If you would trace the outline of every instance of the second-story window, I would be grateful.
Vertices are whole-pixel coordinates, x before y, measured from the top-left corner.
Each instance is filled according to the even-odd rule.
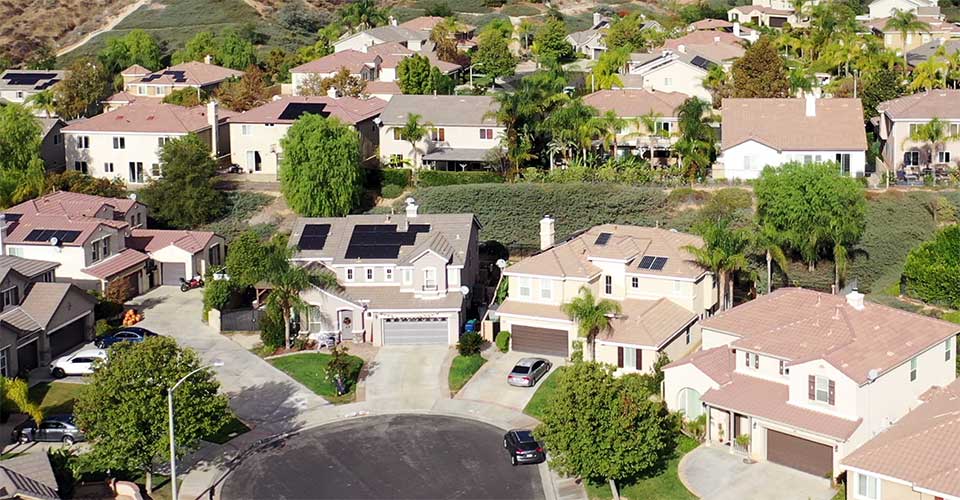
[[[78,136],[77,141],[78,146],[76,146],[80,149],[88,149],[89,147],[89,136]]]
[[[424,271],[424,282],[423,286],[425,290],[430,291],[434,291],[438,289],[436,269],[432,268],[425,268]]]
[[[910,381],[914,381],[917,379],[918,363],[918,359],[915,357],[910,360]]]
[[[91,246],[91,262],[95,262],[99,261],[101,257],[100,254],[100,246],[99,242],[93,242]]]
[[[245,125],[241,125],[241,135],[248,136],[252,134],[252,125],[244,124]]]
[[[432,141],[437,141],[441,142],[445,141],[445,128],[432,128],[430,131],[430,137]]]
[[[123,137],[113,137],[113,149],[125,149],[125,138]]]
[[[519,278],[519,282],[518,293],[520,297],[529,298],[531,295],[530,279],[526,278]]]
[[[2,294],[3,307],[4,309],[9,306],[15,306],[19,305],[19,292],[17,287],[12,287],[3,291]]]
[[[604,276],[604,286],[605,294],[609,295],[613,293],[612,278],[612,276],[606,275],[608,276]]]
[[[784,375],[785,371],[785,362],[782,360],[780,360],[779,363],[779,373],[780,375]]]
[[[374,269],[372,268],[366,268],[365,272],[366,274],[366,281],[373,281],[374,279]]]
[[[111,255],[110,237],[108,236],[100,240],[101,248],[101,252],[103,259]]]
[[[759,369],[759,355],[755,353],[748,352],[744,352],[744,359],[746,368],[751,368],[751,365],[755,369]]]
[[[944,355],[944,357],[945,361],[949,361],[951,359],[952,355],[951,343],[950,339],[947,339],[944,343],[945,350]]]
[[[398,141],[403,140],[402,137],[401,130],[397,128],[392,128],[393,134],[393,139]]]
[[[481,128],[480,131],[480,138],[483,139],[492,139],[494,138],[493,131],[492,129],[488,128]]]
[[[548,279],[540,279],[540,285],[541,299],[548,300],[552,300],[552,281]]]
[[[809,375],[809,399],[833,405],[834,403],[834,382],[828,378],[819,376]]]
[[[410,269],[403,269],[402,274],[402,280],[404,284],[408,284],[412,282],[412,270]]]
[[[352,268],[346,268],[345,271],[345,276],[347,281],[353,281],[354,279],[354,269]]]
[[[394,281],[393,280],[393,268],[388,267],[384,269],[385,279],[385,281],[390,282]]]
[[[631,280],[631,287],[634,289],[638,289],[639,287],[639,277],[632,277]]]

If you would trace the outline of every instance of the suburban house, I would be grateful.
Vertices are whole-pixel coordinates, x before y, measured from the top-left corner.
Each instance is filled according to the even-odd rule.
[[[725,20],[708,18],[697,21],[691,24],[687,28],[687,32],[694,32],[699,31],[728,33],[753,43],[759,39],[759,32],[754,29],[742,26],[739,22],[730,22]]]
[[[889,18],[896,11],[907,11],[916,13],[918,16],[923,15],[936,15],[940,14],[938,0],[874,0],[869,5],[869,18],[874,19]]]
[[[620,76],[624,88],[639,88],[668,93],[679,93],[688,97],[696,97],[708,101],[712,100],[711,93],[703,86],[703,80],[707,75],[710,68],[720,63],[690,51],[684,46],[680,46],[677,50],[663,49],[658,52],[638,53],[631,54],[627,67],[627,74]]]
[[[935,7],[937,13],[928,15],[924,14],[917,14],[917,20],[926,23],[929,28],[923,31],[908,32],[905,38],[899,30],[886,28],[886,24],[890,17],[872,19],[866,23],[871,31],[882,38],[885,47],[900,53],[905,49],[908,52],[923,45],[934,41],[939,42],[960,37],[960,26],[946,20],[944,16],[939,13],[939,7]]]
[[[38,118],[42,128],[41,133],[43,137],[40,148],[40,156],[44,163],[45,169],[49,172],[59,172],[65,170],[65,150],[62,129],[66,126],[66,122],[59,118],[53,118],[46,117],[42,118]]]
[[[62,70],[27,70],[9,69],[0,74],[0,102],[6,102],[24,104],[30,106],[29,100],[31,96],[51,88],[66,76],[67,72]],[[33,113],[39,116],[47,116],[45,111],[35,109]]]
[[[960,152],[960,141],[957,137],[960,133],[960,90],[952,89],[937,89],[927,92],[916,93],[880,103],[877,107],[879,113],[878,136],[882,142],[882,159],[887,169],[897,172],[898,177],[910,179],[919,179],[924,173],[923,168],[934,168],[952,167],[957,165],[956,159]],[[935,118],[943,122],[949,139],[936,146],[926,143],[911,140],[910,135],[918,127],[928,123]]]
[[[670,409],[683,412],[690,419],[706,415],[707,443],[760,460],[767,460],[821,477],[835,478],[841,471],[840,461],[916,407],[918,399],[932,387],[949,385],[956,377],[955,338],[960,331],[960,325],[864,301],[864,295],[854,291],[844,296],[797,288],[783,288],[699,322],[702,351],[664,367],[664,400]]]
[[[453,35],[457,42],[458,49],[466,51],[476,47],[476,27],[462,22],[457,21]],[[428,37],[437,24],[443,22],[446,18],[435,16],[419,16],[398,25],[399,27],[426,33]],[[432,42],[428,41],[423,44],[427,47],[432,47]]]
[[[661,92],[654,90],[638,89],[624,89],[620,90],[603,90],[586,95],[583,99],[584,103],[598,110],[600,114],[611,111],[627,121],[627,126],[617,133],[617,143],[618,154],[628,154],[639,155],[653,163],[665,164],[669,162],[673,151],[673,145],[677,140],[678,124],[677,109],[689,96],[678,92]]]
[[[505,129],[491,114],[497,110],[497,103],[491,96],[425,95],[398,95],[391,99],[380,115],[380,155],[382,164],[394,165],[409,162],[415,168],[426,167],[439,170],[461,170],[478,168],[489,160],[492,152],[499,148],[501,136]],[[406,123],[410,115],[420,115],[420,123],[429,127],[430,133],[417,142],[414,150],[406,140],[401,138],[400,130]]]
[[[23,375],[36,368],[48,365],[52,360],[82,343],[92,340],[94,321],[93,309],[97,301],[94,297],[72,284],[55,282],[55,270],[60,265],[55,262],[33,260],[7,255],[0,255],[0,364],[0,376],[11,377]]]
[[[390,42],[396,42],[405,47],[419,53],[429,40],[429,32],[423,30],[419,27],[412,29],[398,25],[396,19],[391,17],[390,24],[372,28],[352,34],[347,34],[334,43],[334,52],[340,52],[346,50],[353,50],[364,52],[367,47]]]
[[[607,30],[611,25],[612,19],[599,13],[593,13],[593,23],[589,29],[571,33],[566,38],[567,42],[573,46],[575,52],[586,55],[590,59],[598,59],[601,54],[607,50],[604,38]],[[644,22],[640,31],[657,30],[662,29],[662,26],[656,21],[650,20]]]
[[[857,177],[865,176],[865,157],[867,144],[863,121],[863,111],[860,99],[842,98],[819,99],[811,95],[801,98],[764,98],[751,99],[729,98],[723,100],[721,155],[714,167],[712,176],[716,179],[756,179],[766,166],[776,166],[793,161],[806,162],[835,161],[842,174]]]
[[[753,0],[752,5],[735,6],[728,10],[728,20],[732,22],[736,21],[745,24],[749,23],[760,26],[775,28],[780,28],[786,24],[797,25],[798,21],[793,5],[787,0]],[[818,2],[810,2],[814,5]]]
[[[119,178],[130,184],[139,185],[162,175],[160,163],[160,148],[165,142],[192,134],[198,135],[202,141],[211,146],[213,157],[218,158],[229,154],[229,129],[225,119],[236,114],[228,110],[221,110],[215,101],[192,107],[184,107],[151,100],[136,102],[99,115],[73,122],[62,129],[67,167],[98,177],[108,179]]]
[[[847,498],[872,500],[899,499],[960,498],[960,448],[954,444],[960,432],[960,382],[955,381],[944,387],[935,387],[920,396],[922,403],[901,419],[842,460],[840,465],[847,473]],[[949,353],[943,352],[945,359]]]
[[[942,49],[946,55],[954,54],[960,50],[960,39],[937,39],[929,42],[907,51],[907,61],[910,66],[915,68],[920,63],[926,61]]]
[[[114,199],[76,193],[56,192],[9,208],[3,212],[3,227],[0,231],[0,254],[47,261],[58,263],[57,279],[76,284],[82,288],[103,291],[116,281],[130,298],[159,285],[178,285],[181,277],[188,278],[196,274],[202,274],[223,264],[225,256],[225,242],[222,236],[201,231],[147,230],[147,206],[132,199]]]
[[[729,70],[734,60],[742,56],[745,51],[745,40],[742,33],[738,35],[735,30],[731,32],[712,30],[699,30],[688,33],[681,37],[666,40],[660,50],[667,50],[698,55],[722,65]]]
[[[509,295],[491,315],[499,320],[500,330],[511,332],[511,350],[566,357],[573,352],[575,342],[584,341],[578,335],[578,328],[561,307],[581,294],[581,288],[588,288],[597,300],[610,299],[620,304],[622,311],[610,319],[610,329],[596,337],[596,360],[616,365],[619,373],[649,372],[662,353],[673,359],[682,358],[696,348],[700,341],[699,332],[693,325],[698,319],[711,315],[717,308],[718,294],[713,275],[696,264],[684,247],[688,245],[701,246],[703,241],[699,237],[666,229],[610,224],[592,227],[555,244],[555,221],[547,215],[540,222],[541,252],[506,268],[502,274],[509,282]]]
[[[361,153],[364,160],[376,158],[379,139],[379,130],[375,120],[387,103],[379,99],[361,99],[350,97],[334,98],[323,96],[279,96],[268,103],[233,116],[229,120],[231,151],[231,163],[238,165],[246,172],[268,174],[277,176],[283,153],[281,141],[295,121],[305,113],[319,114],[324,117],[333,117],[357,129],[361,140]]]
[[[135,65],[120,72],[124,87],[122,91],[135,97],[148,97],[161,98],[175,91],[187,88],[195,88],[199,92],[210,93],[226,80],[242,76],[243,72],[212,64],[209,55],[205,62],[191,61],[172,66],[156,72],[151,72],[141,66]]]
[[[0,466],[0,491],[3,491],[7,498],[23,498],[33,500],[59,500],[58,486],[55,475],[48,456],[44,453],[23,453],[5,459]]]
[[[315,269],[334,273],[340,286],[336,289],[311,288],[302,292],[301,297],[309,306],[306,317],[301,319],[301,329],[314,337],[337,335],[342,339],[384,345],[422,344],[455,345],[467,316],[482,294],[476,282],[479,271],[478,240],[480,225],[472,214],[420,214],[414,201],[409,199],[404,213],[388,215],[351,215],[339,218],[301,218],[295,223],[289,243],[295,250],[293,262]]]

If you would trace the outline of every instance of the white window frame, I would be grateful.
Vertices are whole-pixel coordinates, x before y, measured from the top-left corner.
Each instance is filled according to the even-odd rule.
[[[0,375],[5,377],[9,376],[9,368],[8,363],[7,352],[8,348],[0,349]]]
[[[252,125],[250,124],[241,124],[241,135],[245,136],[249,136],[252,135]]]
[[[624,347],[624,368],[630,368],[628,369],[638,370],[641,368],[637,366],[638,356],[638,349],[634,348]]]
[[[108,235],[98,240],[93,244],[99,244],[101,247],[101,258],[107,258],[112,254],[111,250],[110,241],[110,236]]]
[[[437,270],[432,267],[428,267],[423,269],[423,286],[426,288],[431,287],[435,287],[439,290],[438,275]]]
[[[78,149],[89,149],[89,136],[78,136]]]
[[[613,277],[610,275],[604,275],[604,295],[608,296],[613,294]]]
[[[374,270],[372,267],[368,267],[366,268],[365,269],[365,280],[369,282],[374,280]]]
[[[345,280],[349,282],[353,282],[355,278],[355,272],[354,268],[350,267],[346,267],[348,268],[345,268]]]
[[[540,280],[540,298],[544,300],[552,300],[552,294],[553,282],[549,279],[544,278]]]
[[[863,500],[878,500],[882,498],[881,493],[881,482],[879,478],[874,476],[869,475],[858,472],[856,475],[857,482],[856,489],[854,492],[854,497]],[[871,481],[874,489],[872,496],[870,491]]]
[[[814,399],[816,401],[829,404],[829,389],[830,379],[820,376],[815,376]],[[823,396],[823,399],[820,398],[822,392]],[[823,383],[823,387],[821,389],[821,382]]]
[[[919,358],[915,357],[910,359],[910,381],[912,382],[917,380],[918,376],[918,359]]]
[[[15,286],[13,286],[0,291],[0,298],[3,310],[8,306],[15,306],[19,305],[19,289]],[[8,301],[8,296],[13,292],[9,302]]]
[[[125,149],[125,137],[121,136],[115,136],[112,138],[113,144],[113,149],[117,150],[118,149]]]
[[[412,269],[403,269],[402,272],[402,282],[405,284],[410,284],[412,281]]]
[[[112,162],[105,162],[104,165],[104,172],[107,173],[113,173],[114,171],[114,163]]]
[[[388,282],[393,282],[393,272],[394,272],[393,268],[389,267],[388,267],[384,269],[385,279]]]
[[[944,360],[949,362],[952,358],[952,351],[951,338],[950,340],[949,338],[945,340],[944,345],[945,349],[944,356]]]
[[[634,276],[632,277],[631,278],[631,288],[635,289],[639,289],[639,277],[635,276]]]
[[[951,160],[951,156],[950,151],[938,151],[938,163],[949,163]]]
[[[532,294],[530,279],[521,277],[522,278],[518,278],[518,296],[524,298],[531,298]]]

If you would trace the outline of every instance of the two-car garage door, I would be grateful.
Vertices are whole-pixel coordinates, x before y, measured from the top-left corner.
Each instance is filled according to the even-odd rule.
[[[383,345],[448,345],[449,334],[448,319],[441,317],[412,317],[408,318],[384,318],[383,323]]]
[[[511,333],[511,349],[515,351],[556,356],[567,357],[569,344],[567,331],[518,325],[513,325]]]
[[[827,477],[832,475],[833,467],[833,447],[772,430],[767,428],[767,459],[773,462],[821,477]]]

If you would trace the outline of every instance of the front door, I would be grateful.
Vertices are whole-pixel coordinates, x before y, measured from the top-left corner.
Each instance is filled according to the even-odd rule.
[[[349,310],[338,311],[339,329],[340,340],[351,340],[354,338],[353,331],[353,311]]]

